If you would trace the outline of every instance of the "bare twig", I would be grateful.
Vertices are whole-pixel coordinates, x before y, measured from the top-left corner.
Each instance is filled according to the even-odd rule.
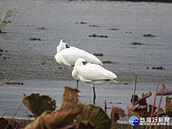
[[[19,125],[21,125],[21,124],[24,120],[19,121],[21,122],[17,122],[17,124],[15,128],[13,129],[18,129]]]
[[[151,121],[153,116],[155,104],[156,99],[156,95],[158,91],[159,85],[159,83],[158,83],[156,88],[156,92],[154,97],[154,101],[152,106],[151,115]],[[151,129],[151,123],[153,122],[150,122],[149,129]]]
[[[149,128],[148,127],[148,125],[146,125],[145,129]]]
[[[159,102],[158,109],[159,109],[161,104],[164,92],[165,88],[165,85],[163,83],[163,92],[161,93],[161,97]]]
[[[9,81],[14,79],[12,78],[8,78],[7,80],[0,84],[0,87],[8,82]]]
[[[157,111],[161,108],[160,107],[162,100],[164,92],[165,86],[163,83],[163,92],[161,92],[161,97],[159,102],[158,109]],[[155,127],[155,129],[157,129],[157,127],[158,119],[157,121]],[[159,114],[158,113],[158,112],[157,113],[157,117],[156,115],[157,119]]]
[[[111,114],[113,114],[113,115],[111,115],[111,129],[114,129],[114,113],[114,109],[112,107],[112,113]]]
[[[127,125],[126,129],[130,129],[130,124],[128,124],[128,127]]]
[[[104,110],[106,114],[107,111],[107,104],[105,99],[105,109]]]
[[[23,104],[21,104],[13,116],[12,119],[16,116],[20,109],[22,105]]]
[[[6,127],[4,128],[7,129],[10,123],[11,120],[12,121],[19,111],[22,105],[22,103],[14,114],[10,121],[9,121]]]
[[[28,113],[26,109],[26,113],[28,117],[28,118],[30,122],[30,118]]]
[[[6,112],[0,117],[3,118],[5,116]]]
[[[137,76],[135,76],[135,84],[133,97],[132,102],[132,110],[135,106],[134,105],[134,100],[136,88],[137,78]]]

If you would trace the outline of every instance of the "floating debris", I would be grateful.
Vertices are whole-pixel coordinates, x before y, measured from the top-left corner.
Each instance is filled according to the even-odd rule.
[[[106,61],[102,61],[102,63],[111,64],[115,63],[114,62],[107,60]]]
[[[131,32],[124,32],[127,33],[133,33]]]
[[[16,85],[23,85],[23,82],[8,82],[5,84]]]
[[[5,52],[9,52],[6,50],[0,49],[1,54],[2,53]]]
[[[109,28],[111,29],[107,29],[110,30],[119,30],[115,28]]]
[[[36,29],[43,30],[48,30],[44,27],[39,27]]]
[[[34,27],[34,25],[25,25],[28,27]],[[21,26],[23,26],[22,24]]]
[[[103,53],[93,53],[93,55],[98,56],[103,56]]]
[[[157,37],[155,35],[149,34],[143,34],[144,37]]]
[[[103,38],[107,38],[109,37],[105,35],[101,35],[91,34],[93,35],[89,35],[89,37],[98,37]]]
[[[58,67],[58,69],[63,69],[63,67]]]
[[[143,43],[137,42],[134,42],[130,44],[134,45],[143,45]]]
[[[75,22],[75,24],[88,24],[85,22]]]
[[[121,102],[117,102],[116,104],[123,104]]]
[[[0,34],[6,34],[8,32],[4,32],[0,30]]]
[[[89,25],[89,27],[99,27],[101,26],[95,25]]]
[[[43,62],[40,64],[44,65],[47,63],[45,62]]]
[[[163,70],[167,70],[161,66],[158,67],[152,67],[152,69]]]
[[[8,59],[6,58],[8,57],[3,57],[4,60]]]
[[[32,41],[36,41],[34,40],[41,41],[41,38],[31,38],[28,40]]]
[[[3,52],[3,49],[0,49],[0,52]]]

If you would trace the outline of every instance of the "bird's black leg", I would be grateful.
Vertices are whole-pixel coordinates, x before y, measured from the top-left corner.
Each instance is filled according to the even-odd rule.
[[[77,80],[76,90],[77,89],[78,89],[79,80]]]
[[[96,97],[95,86],[93,86],[93,104],[95,104]]]

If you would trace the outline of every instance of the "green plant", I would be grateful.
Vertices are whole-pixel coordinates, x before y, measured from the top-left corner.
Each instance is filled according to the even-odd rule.
[[[6,3],[4,0],[4,3],[2,17],[0,20],[0,32],[5,31],[11,27],[15,22],[16,21],[16,17],[19,16],[19,17],[23,15],[24,11],[18,11],[20,7],[16,7],[12,9],[10,9],[6,11]]]

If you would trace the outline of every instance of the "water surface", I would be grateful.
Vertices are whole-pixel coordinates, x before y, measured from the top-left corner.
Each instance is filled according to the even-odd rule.
[[[72,68],[57,64],[54,58],[56,52],[56,48],[62,38],[70,46],[75,46],[93,53],[103,53],[103,56],[97,58],[103,61],[111,61],[111,64],[104,64],[104,67],[112,71],[118,75],[118,85],[106,84],[101,86],[97,86],[97,96],[96,105],[104,107],[104,102],[106,99],[109,107],[116,106],[124,108],[127,114],[126,105],[130,105],[130,98],[133,91],[135,76],[136,74],[138,77],[137,90],[136,92],[140,97],[143,92],[152,92],[154,94],[157,83],[160,82],[160,84],[165,83],[166,87],[171,89],[172,81],[172,23],[172,11],[171,13],[172,4],[136,2],[120,2],[98,1],[55,1],[51,0],[31,1],[23,1],[16,0],[8,2],[8,8],[11,8],[22,5],[22,9],[27,9],[24,14],[6,34],[0,34],[0,49],[5,50],[0,53],[0,71],[1,83],[8,77],[13,77],[15,81],[23,82],[23,85],[5,85],[0,88],[0,112],[2,115],[5,111],[7,116],[12,116],[22,102],[23,95],[24,91],[27,95],[33,93],[31,92],[49,95],[56,100],[57,106],[60,107],[62,101],[62,97],[64,86],[69,86],[75,88],[76,83],[71,76]],[[81,82],[79,87],[80,91],[80,101],[86,104],[92,103],[92,88],[87,84]],[[24,104],[18,116],[27,116]],[[109,36],[108,38],[92,37],[88,36],[93,34]],[[31,41],[30,38],[40,38],[42,41]],[[151,34],[156,37],[145,37],[144,34]],[[162,70],[152,69],[152,67],[162,67]],[[150,104],[153,103],[153,96],[148,100]],[[133,45],[132,42],[138,42],[142,45]],[[42,27],[46,28],[44,31],[37,28]],[[1,11],[3,7],[1,3],[0,7]],[[120,102],[122,104],[115,104]],[[164,106],[165,102],[161,104]]]

